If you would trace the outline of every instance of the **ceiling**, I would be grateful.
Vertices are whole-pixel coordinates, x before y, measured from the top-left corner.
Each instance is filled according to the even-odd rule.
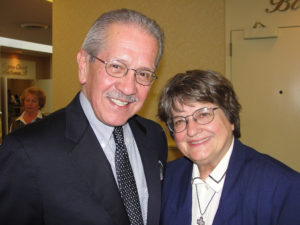
[[[0,37],[10,38],[15,39],[37,43],[41,44],[52,45],[52,3],[45,0],[0,0]],[[48,29],[42,28],[37,28],[36,25],[40,24],[48,26]],[[20,24],[29,24],[29,28],[22,28]]]

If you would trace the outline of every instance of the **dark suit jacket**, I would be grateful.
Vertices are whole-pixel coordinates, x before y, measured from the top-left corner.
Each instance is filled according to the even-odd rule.
[[[67,107],[48,116],[39,122],[28,125],[7,136],[0,150],[0,225],[7,225],[129,225],[129,220],[124,207],[109,163],[82,109],[78,95]],[[148,225],[154,225],[159,223],[161,195],[161,182],[160,178],[161,168],[166,163],[167,149],[167,143],[162,128],[157,124],[149,120],[144,119],[139,116],[135,116],[128,121],[133,132],[141,157],[144,168],[149,193],[148,212]]]
[[[300,175],[296,172],[270,157],[262,154],[244,145],[239,141],[235,139],[233,150],[227,171],[224,185],[218,209],[214,221],[213,225],[300,225]],[[163,186],[161,225],[191,225],[192,189],[191,178],[193,165],[191,161],[186,158],[181,158],[168,164],[166,170],[165,178]]]

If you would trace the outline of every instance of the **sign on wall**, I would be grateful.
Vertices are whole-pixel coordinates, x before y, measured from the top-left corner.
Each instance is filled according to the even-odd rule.
[[[8,78],[19,79],[35,79],[36,77],[36,62],[33,61],[21,60],[17,58],[1,58],[1,76],[7,76]]]
[[[270,0],[270,4],[273,6],[264,10],[268,13],[272,13],[277,11],[282,12],[290,10],[295,10],[300,8],[300,0]]]

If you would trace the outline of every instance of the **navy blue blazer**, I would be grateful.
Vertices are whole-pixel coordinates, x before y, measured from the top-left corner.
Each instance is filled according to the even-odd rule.
[[[213,225],[300,225],[300,174],[274,159],[269,156],[262,154],[251,148],[242,144],[239,140],[235,140],[233,150],[228,167],[219,206],[214,219]],[[193,163],[184,157],[167,164],[165,179],[163,185],[163,190],[161,220],[161,225],[191,225],[192,191],[192,186],[191,182]]]
[[[7,136],[0,150],[0,225],[7,225],[129,225],[130,223],[124,207],[109,163],[81,107],[78,95],[67,107],[48,116],[39,122],[28,125]],[[166,138],[162,129],[158,124],[135,115],[129,122],[139,150],[145,173],[149,195],[147,224],[154,225],[159,223],[161,196],[161,167],[166,163],[167,151],[167,145]]]

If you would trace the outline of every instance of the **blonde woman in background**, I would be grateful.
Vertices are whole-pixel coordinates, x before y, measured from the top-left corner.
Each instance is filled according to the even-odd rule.
[[[40,88],[32,86],[25,89],[22,94],[20,98],[21,105],[25,108],[22,114],[12,123],[10,128],[10,132],[12,132],[30,123],[38,121],[42,119],[43,117],[43,113],[42,115],[41,110],[44,106],[46,102],[46,97],[44,93]]]

